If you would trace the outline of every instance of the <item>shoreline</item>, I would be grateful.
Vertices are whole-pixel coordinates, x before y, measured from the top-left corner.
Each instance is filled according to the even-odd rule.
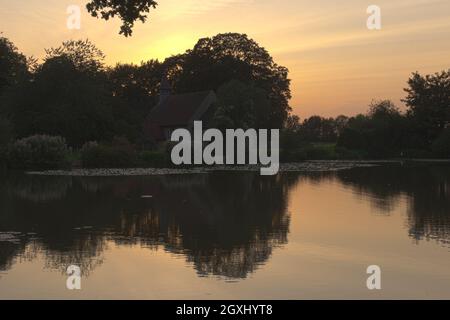
[[[231,166],[221,165],[216,166],[185,168],[109,168],[87,169],[56,170],[30,171],[25,173],[29,175],[52,176],[85,176],[96,177],[119,176],[141,176],[164,175],[191,174],[205,174],[215,172],[255,172],[260,170],[262,166],[254,165]],[[309,172],[332,171],[342,170],[360,167],[371,167],[383,164],[393,164],[399,162],[389,161],[362,161],[328,160],[314,160],[310,161],[291,163],[284,163],[280,164],[279,172]]]
[[[213,172],[253,172],[261,170],[261,166],[255,165],[243,165],[239,166],[233,165],[216,165],[214,166],[201,166],[190,168],[104,168],[90,169],[78,168],[63,170],[40,170],[26,171],[25,174],[29,175],[52,176],[88,176],[96,177],[119,176],[141,176],[164,175],[191,174],[205,174]],[[278,173],[287,172],[320,172],[344,170],[361,167],[371,167],[383,165],[436,165],[450,165],[450,159],[387,159],[385,160],[309,160],[301,162],[281,163],[279,169]]]

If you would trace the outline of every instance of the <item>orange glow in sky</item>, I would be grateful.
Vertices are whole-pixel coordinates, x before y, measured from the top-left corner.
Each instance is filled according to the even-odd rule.
[[[155,58],[161,59],[191,49],[199,38],[226,32],[246,33],[269,51],[278,64],[288,67],[290,71],[292,95],[291,105],[295,113],[303,118],[315,114],[326,116],[349,115],[364,112],[372,99],[391,99],[401,107],[400,99],[405,96],[403,89],[411,72],[431,73],[450,68],[450,18],[450,0],[378,0],[374,3],[360,0],[343,0],[339,1],[319,0],[314,1],[298,0],[160,0],[157,9],[151,11],[149,20],[146,24],[137,23],[132,37],[128,39],[118,34],[121,21],[113,20],[107,22],[90,17],[84,8],[86,1],[74,0],[0,0],[0,31],[8,38],[25,54],[41,58],[44,54],[44,48],[55,47],[65,40],[90,38],[107,56],[107,63],[113,65],[118,62],[138,62]],[[70,30],[66,27],[67,7],[73,4],[82,6],[81,30]],[[381,7],[382,30],[368,30],[366,26],[367,15],[366,10],[371,3]]]

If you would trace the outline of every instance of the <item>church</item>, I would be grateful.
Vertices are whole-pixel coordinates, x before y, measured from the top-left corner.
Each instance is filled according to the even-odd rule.
[[[160,96],[158,104],[151,110],[144,124],[144,133],[147,139],[155,143],[159,143],[169,141],[173,131],[180,128],[188,129],[192,133],[194,121],[202,121],[207,124],[212,118],[214,114],[214,107],[217,97],[213,90],[179,94],[173,94],[172,89],[166,76],[163,76],[160,87]]]

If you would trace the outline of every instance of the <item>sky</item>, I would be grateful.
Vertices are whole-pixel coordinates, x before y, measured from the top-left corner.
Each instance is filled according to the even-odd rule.
[[[390,99],[402,109],[401,99],[406,95],[403,90],[411,73],[416,71],[427,74],[450,68],[450,0],[317,0],[313,1],[299,0],[159,0],[159,6],[150,12],[149,19],[145,24],[138,22],[135,26],[132,37],[126,38],[118,34],[121,23],[118,19],[107,21],[94,19],[85,11],[86,0],[0,0],[0,32],[9,39],[25,54],[40,58],[44,56],[44,49],[59,46],[64,40],[89,38],[107,55],[106,64],[113,65],[119,62],[136,63],[154,58],[163,59],[191,48],[200,38],[226,32],[244,33],[268,50],[278,64],[288,68],[291,81],[292,98],[290,102],[294,113],[303,118],[313,115],[332,116],[365,113],[372,99]],[[67,8],[71,5],[79,5],[82,9],[81,30],[71,30],[67,29]],[[381,7],[381,30],[369,30],[365,24],[369,16],[367,9],[371,4]]]

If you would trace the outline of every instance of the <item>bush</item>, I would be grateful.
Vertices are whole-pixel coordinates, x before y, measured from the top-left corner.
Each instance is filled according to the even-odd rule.
[[[290,162],[298,162],[307,160],[307,156],[306,151],[302,148],[297,148],[290,150],[282,149],[281,152],[280,157],[281,161],[285,163]]]
[[[84,168],[119,168],[134,167],[136,164],[136,153],[133,147],[127,141],[115,139],[111,145],[102,145],[95,142],[89,142],[84,145],[81,150],[81,163]]]
[[[450,128],[446,128],[438,137],[434,142],[432,146],[432,150],[435,155],[439,157],[446,158],[450,158]]]
[[[312,144],[305,149],[306,155],[308,160],[332,160],[336,159],[336,155],[334,151],[334,147],[331,147],[327,144]]]
[[[13,137],[13,131],[11,122],[9,120],[2,118],[0,118],[0,148],[3,147],[7,146],[11,141]]]
[[[64,138],[57,136],[39,135],[35,135],[22,139],[18,140],[9,147],[8,156],[8,163],[11,168],[22,169],[54,169],[63,167],[68,165],[68,160],[69,150]]]
[[[362,133],[358,130],[351,128],[345,128],[341,133],[338,139],[337,144],[340,148],[341,147],[349,149],[363,149],[367,147],[367,143],[366,139]]]
[[[13,136],[13,132],[11,122],[3,118],[0,118],[0,168],[5,166],[7,161],[7,147],[11,141]]]
[[[342,147],[336,147],[336,154],[338,159],[341,160],[361,160],[367,158],[367,152],[363,150],[352,150]]]
[[[170,162],[167,153],[158,151],[144,151],[139,155],[140,165],[144,167],[160,168],[170,166]]]

